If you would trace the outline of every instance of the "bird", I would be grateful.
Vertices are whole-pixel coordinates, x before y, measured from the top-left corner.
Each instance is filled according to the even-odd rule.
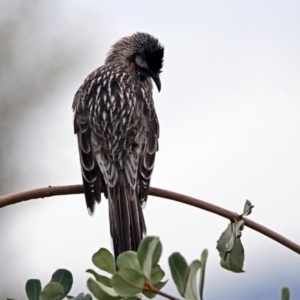
[[[146,203],[156,154],[158,150],[159,124],[153,100],[153,81],[160,93],[161,87],[160,75],[164,61],[164,47],[158,39],[147,33],[139,32],[122,38],[112,45],[103,65],[98,68],[87,77],[76,93],[73,101],[74,123],[74,131],[77,136],[83,184],[86,203],[89,213],[93,215],[95,208],[95,203],[100,203],[102,191],[108,200],[110,228],[115,258],[125,251],[137,251],[139,245],[146,233],[146,226],[142,210]]]

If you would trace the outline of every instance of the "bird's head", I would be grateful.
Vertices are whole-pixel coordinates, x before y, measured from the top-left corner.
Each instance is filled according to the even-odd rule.
[[[136,33],[132,35],[123,38],[113,45],[111,51],[110,51],[106,60],[106,63],[119,63],[127,65],[129,68],[135,72],[141,80],[145,80],[146,78],[151,77],[154,81],[159,91],[161,88],[161,84],[159,75],[162,71],[161,70],[163,65],[164,47],[160,44],[158,40],[152,36],[146,33]]]

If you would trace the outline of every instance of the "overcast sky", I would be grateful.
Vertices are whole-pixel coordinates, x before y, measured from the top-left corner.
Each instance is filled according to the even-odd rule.
[[[0,15],[2,20],[18,20],[22,24],[15,34],[16,38],[12,48],[14,66],[1,74],[1,88],[9,90],[8,95],[0,97],[0,111],[6,129],[1,131],[0,155],[4,158],[5,168],[1,175],[3,194],[52,185],[80,184],[81,178],[76,138],[73,134],[73,118],[71,106],[75,92],[87,75],[102,64],[111,45],[122,37],[138,31],[148,32],[158,38],[165,46],[165,63],[161,77],[162,87],[161,94],[154,90],[155,102],[161,130],[158,153],[151,185],[196,197],[236,212],[242,212],[245,200],[249,199],[255,206],[251,218],[300,244],[300,157],[300,55],[300,1],[155,1],[49,1],[38,4],[30,0],[33,9],[23,1],[5,1],[1,3]],[[0,209],[0,298],[25,298],[25,281],[30,278],[40,278],[45,286],[55,269],[64,267],[72,271],[75,282],[71,294],[87,291],[85,270],[92,267],[91,255],[101,247],[110,248],[107,201],[103,200],[93,217],[88,216],[83,195],[31,201]],[[173,251],[180,251],[189,262],[198,257],[205,247],[209,250],[205,293],[206,299],[279,299],[281,286],[291,287],[292,299],[300,299],[300,256],[246,227],[242,239],[246,256],[244,274],[234,274],[220,268],[216,242],[228,223],[227,219],[168,200],[150,197],[144,211],[149,235],[159,235],[163,244],[162,267],[168,270],[167,259]],[[164,290],[177,295],[170,281]],[[1,55],[1,65],[6,67],[7,58]],[[26,99],[22,98],[24,85],[27,90]],[[13,29],[2,26],[8,33]]]

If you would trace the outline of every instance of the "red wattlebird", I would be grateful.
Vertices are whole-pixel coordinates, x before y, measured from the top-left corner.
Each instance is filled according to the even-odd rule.
[[[142,208],[147,199],[151,176],[153,170],[156,151],[158,150],[159,125],[152,95],[152,79],[160,92],[161,86],[160,77],[163,61],[164,49],[157,39],[146,33],[138,33],[123,38],[113,45],[103,65],[88,76],[75,95],[73,107],[75,117],[74,122],[74,128],[78,138],[79,153],[86,203],[90,214],[94,212],[95,202],[100,202],[102,190],[109,201],[109,208],[110,230],[113,241],[115,257],[124,251],[131,250],[136,251],[146,231]]]

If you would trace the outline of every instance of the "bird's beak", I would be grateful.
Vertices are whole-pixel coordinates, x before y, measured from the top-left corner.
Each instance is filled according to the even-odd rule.
[[[155,83],[159,92],[160,92],[161,88],[161,83],[160,79],[159,74],[158,72],[155,73],[150,70],[148,70],[150,74],[149,74]]]

